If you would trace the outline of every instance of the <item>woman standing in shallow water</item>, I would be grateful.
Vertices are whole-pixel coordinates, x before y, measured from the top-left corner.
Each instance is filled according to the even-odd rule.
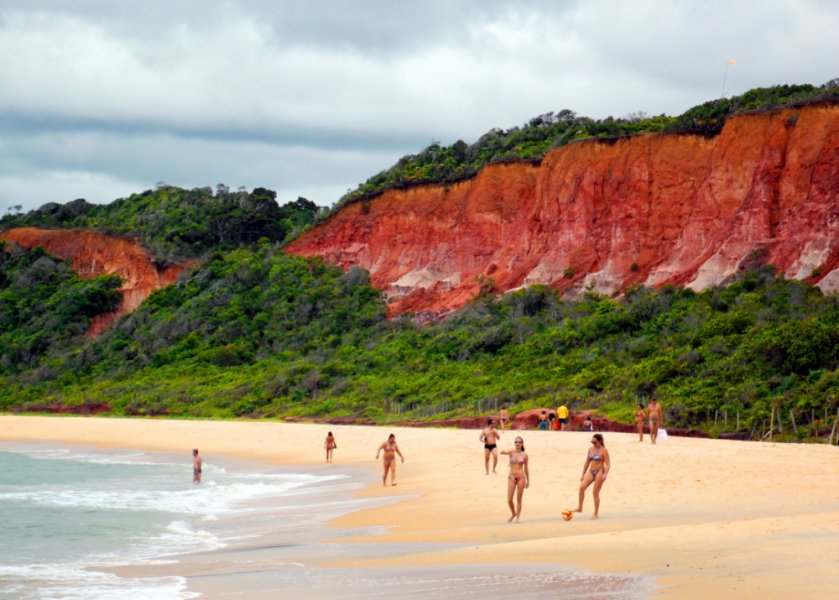
[[[399,449],[395,439],[395,434],[391,433],[387,441],[381,444],[377,452],[376,459],[378,459],[381,452],[384,451],[383,460],[383,486],[386,485],[386,481],[389,470],[391,474],[391,486],[396,486],[395,477],[396,469],[395,456],[397,453],[404,464],[404,458]]]
[[[594,488],[593,492],[594,500],[594,510],[593,519],[599,519],[600,491],[610,469],[610,460],[608,451],[606,450],[604,440],[602,434],[597,433],[592,436],[591,442],[593,447],[589,449],[583,470],[583,474],[579,490],[579,500],[578,507],[573,512],[582,512],[582,508],[586,489],[594,482]]]
[[[515,438],[515,449],[502,451],[500,454],[509,455],[510,467],[508,478],[507,502],[512,514],[508,521],[519,520],[522,508],[522,498],[524,489],[529,487],[530,478],[529,477],[528,456],[525,451],[523,440],[521,437]],[[516,492],[517,508],[513,500],[514,492]]]

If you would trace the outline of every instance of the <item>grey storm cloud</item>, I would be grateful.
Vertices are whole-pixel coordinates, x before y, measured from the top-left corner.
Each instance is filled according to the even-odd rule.
[[[490,128],[515,126],[538,114],[567,108],[591,117],[621,116],[638,111],[674,114],[720,95],[726,60],[737,59],[726,73],[726,95],[777,83],[822,83],[836,76],[838,6],[825,0],[769,0],[757,4],[737,1],[631,2],[486,1],[348,2],[227,0],[129,3],[87,0],[5,0],[0,6],[0,211],[18,203],[29,209],[49,201],[65,202],[78,197],[101,203],[152,187],[159,181],[187,187],[217,184],[276,189],[281,202],[303,195],[325,206],[406,153],[417,152],[432,141],[474,140]]]

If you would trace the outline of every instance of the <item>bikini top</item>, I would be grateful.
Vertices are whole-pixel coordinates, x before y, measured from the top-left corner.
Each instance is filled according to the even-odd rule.
[[[527,459],[525,453],[518,453],[514,452],[510,454],[510,465],[516,464],[520,464],[524,465]]]
[[[588,458],[593,461],[599,461],[603,460],[603,459],[599,451],[593,454],[589,453]]]

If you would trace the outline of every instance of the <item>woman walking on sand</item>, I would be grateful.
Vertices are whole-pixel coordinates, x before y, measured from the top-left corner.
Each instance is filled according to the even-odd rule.
[[[509,419],[509,414],[506,405],[502,405],[502,406],[499,412],[499,419],[501,427],[501,431],[505,430],[507,423]]]
[[[502,451],[501,454],[509,455],[510,469],[508,477],[508,484],[507,497],[508,505],[511,511],[511,516],[508,520],[508,524],[514,520],[518,522],[520,518],[522,507],[522,498],[524,489],[528,487],[530,480],[529,475],[528,456],[525,451],[523,440],[520,436],[514,440],[515,445],[515,449]],[[514,503],[513,497],[515,492],[516,495],[517,507]]]
[[[602,434],[597,433],[592,436],[591,442],[593,447],[589,449],[584,466],[579,489],[579,501],[577,509],[572,512],[582,512],[582,508],[586,489],[594,482],[594,488],[593,492],[594,500],[594,510],[593,519],[599,519],[600,491],[610,469],[610,460],[608,451],[606,450],[604,440]]]
[[[324,447],[326,451],[326,462],[329,463],[333,462],[333,451],[337,446],[335,439],[331,431],[327,435],[324,443]]]
[[[380,458],[379,455],[383,450],[383,486],[385,486],[389,470],[391,474],[391,486],[396,486],[395,477],[396,469],[395,456],[397,453],[404,464],[404,458],[398,447],[395,438],[395,434],[390,433],[387,441],[381,444],[377,452],[376,459]]]
[[[639,435],[639,442],[643,442],[644,424],[646,419],[646,415],[645,408],[643,403],[638,403],[638,409],[635,413],[635,422],[637,431]]]

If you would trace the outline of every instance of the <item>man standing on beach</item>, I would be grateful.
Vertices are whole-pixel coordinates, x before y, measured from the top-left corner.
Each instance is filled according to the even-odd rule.
[[[556,416],[559,422],[559,431],[564,430],[568,422],[568,418],[569,412],[568,408],[563,404],[557,408]]]
[[[653,397],[650,401],[647,408],[648,410],[648,415],[650,431],[651,443],[656,445],[656,441],[659,427],[663,425],[663,410],[656,397]]]
[[[197,448],[192,450],[193,458],[193,483],[197,484],[201,484],[202,464],[202,459]]]
[[[497,442],[502,434],[496,430],[493,419],[489,419],[487,426],[481,433],[479,439],[484,443],[485,465],[486,474],[489,475],[489,464],[490,454],[493,458],[493,473],[495,473],[498,460],[498,455]]]

